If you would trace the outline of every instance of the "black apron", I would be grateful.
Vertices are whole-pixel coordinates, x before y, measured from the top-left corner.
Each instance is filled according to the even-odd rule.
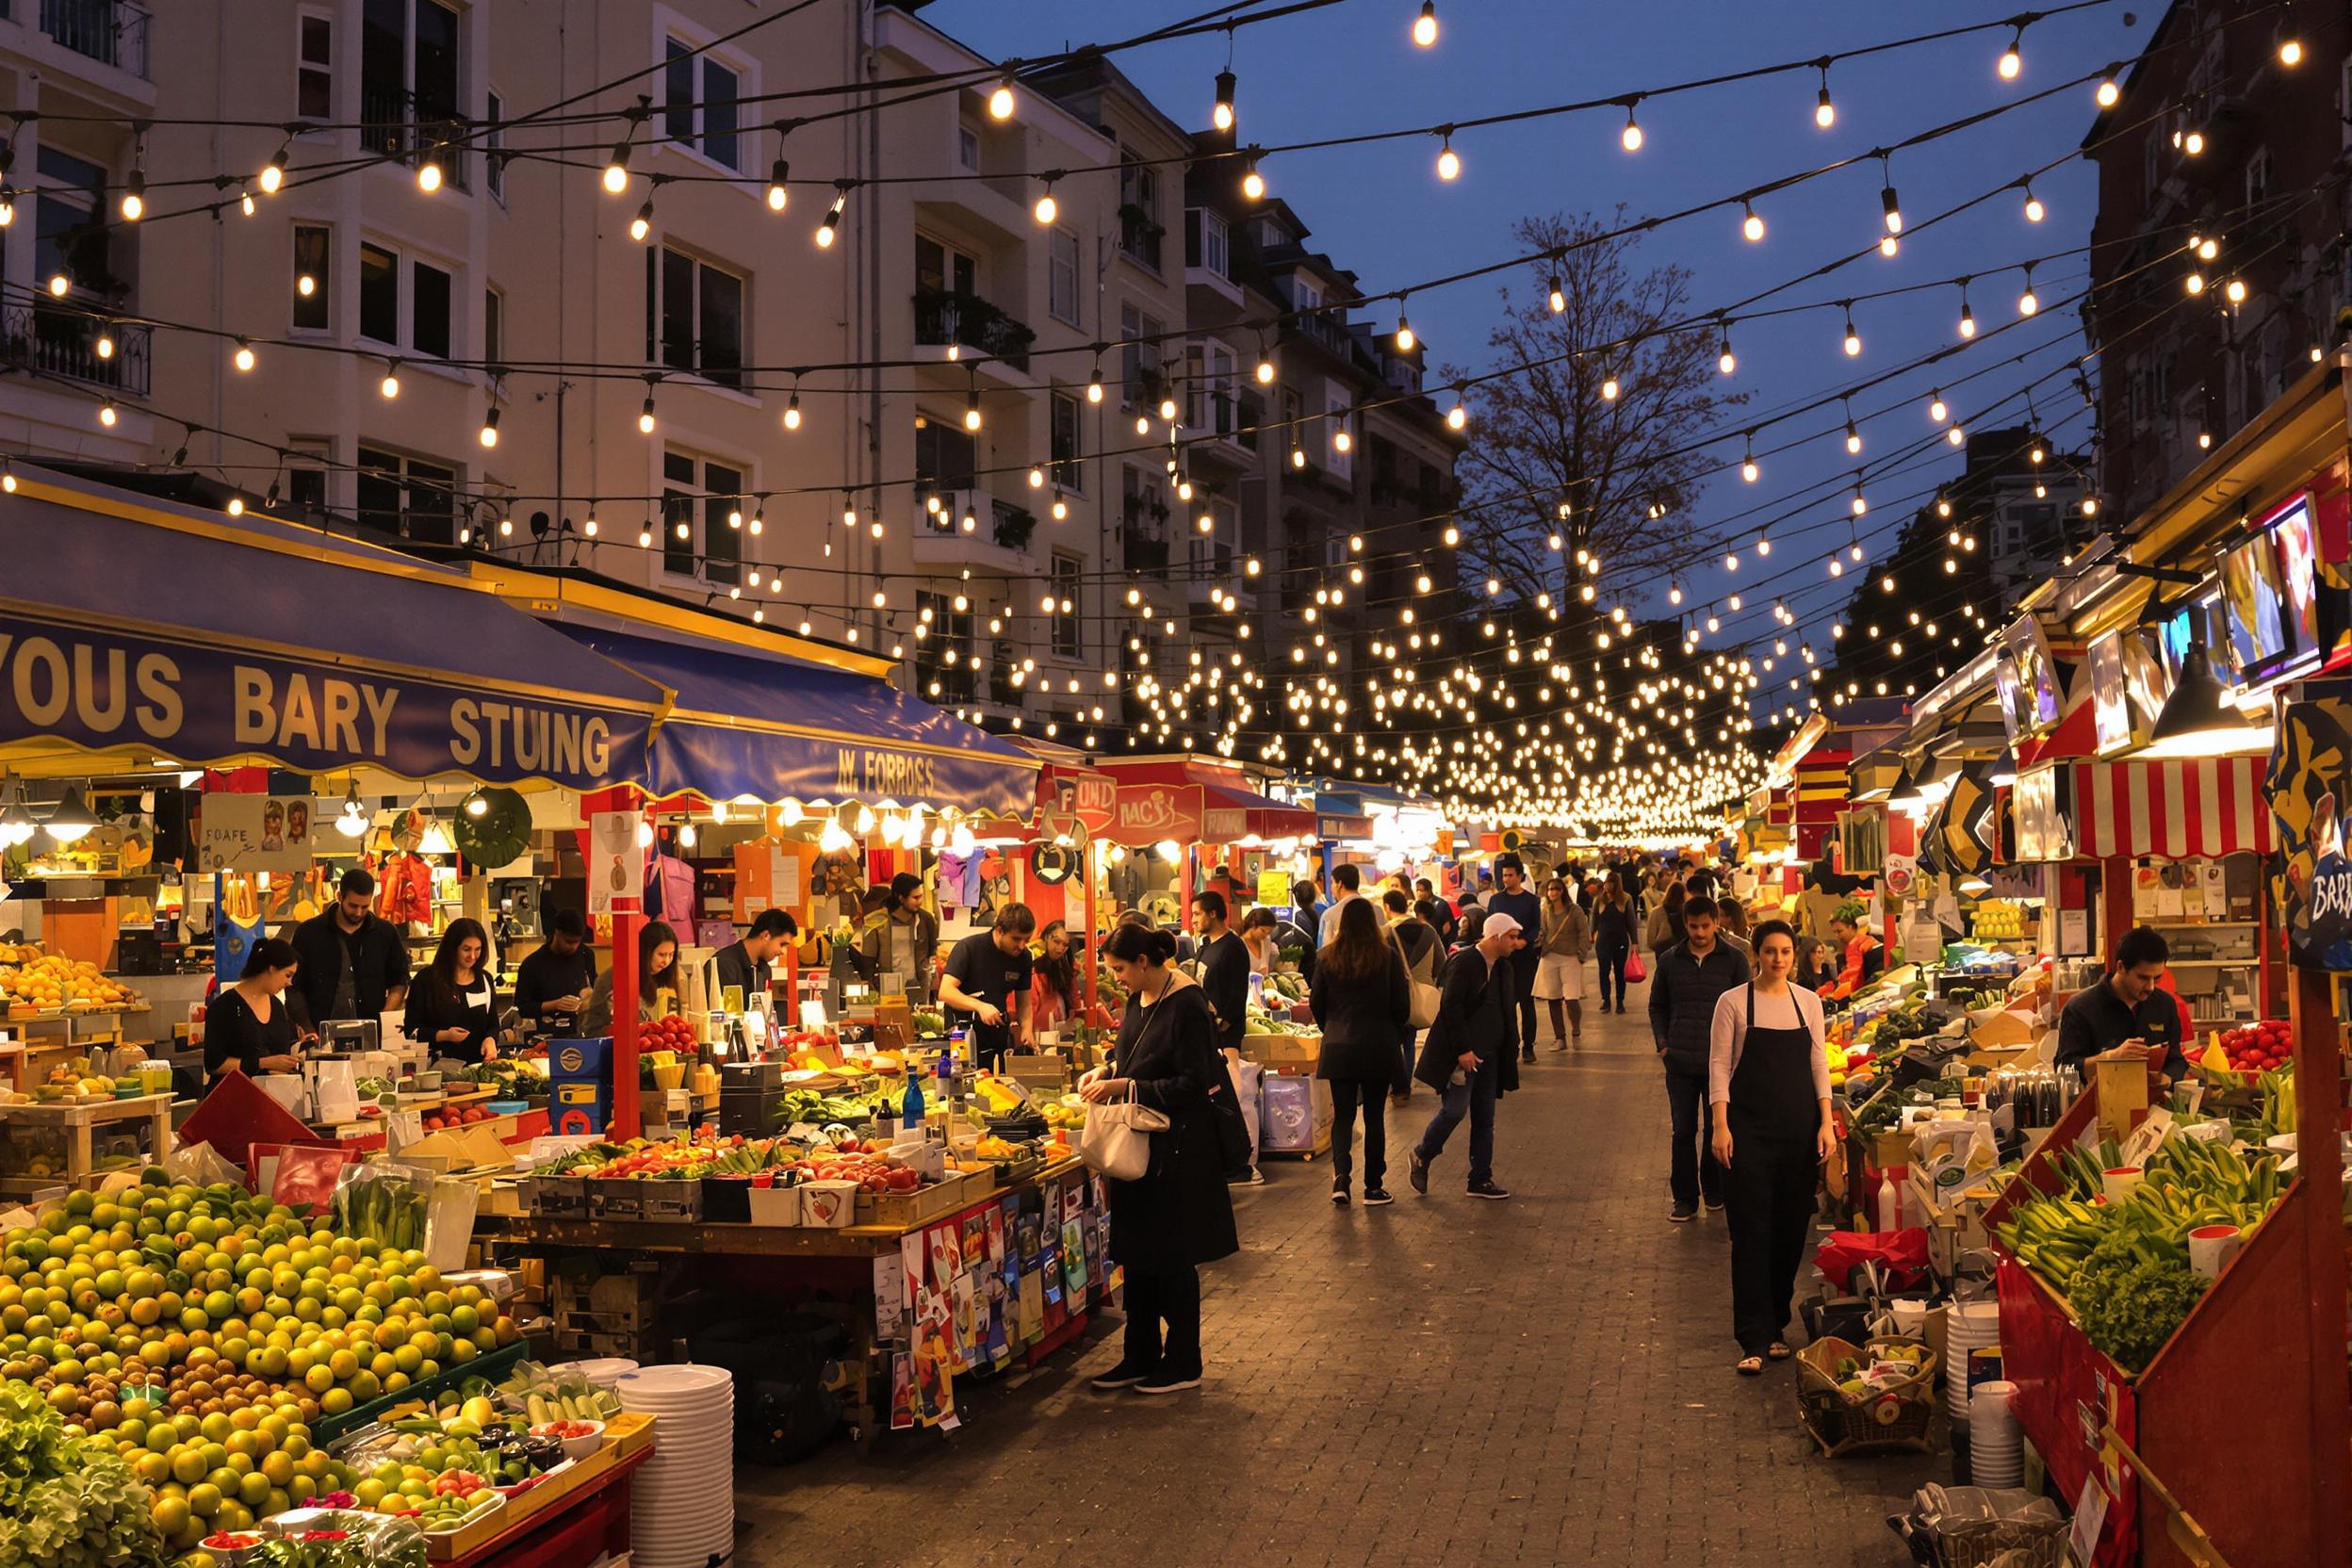
[[[1814,1091],[1811,1053],[1818,1049],[1800,1014],[1795,1027],[1758,1028],[1756,1021],[1754,984],[1746,986],[1747,1026],[1740,1057],[1730,1083],[1727,1119],[1736,1147],[1751,1138],[1811,1143],[1821,1123],[1818,1098]]]

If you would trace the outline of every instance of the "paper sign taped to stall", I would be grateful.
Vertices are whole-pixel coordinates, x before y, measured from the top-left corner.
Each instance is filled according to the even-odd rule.
[[[586,876],[589,914],[610,916],[617,906],[634,909],[641,901],[645,852],[638,840],[642,819],[637,812],[600,812],[590,815]]]
[[[314,853],[326,847],[313,831],[318,821],[318,803],[311,795],[274,795],[211,793],[203,798],[196,846],[200,872],[308,871]]]

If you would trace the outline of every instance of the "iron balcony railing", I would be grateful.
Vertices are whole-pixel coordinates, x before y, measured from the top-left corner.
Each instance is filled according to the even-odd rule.
[[[1029,351],[1036,335],[1033,329],[979,296],[960,291],[923,289],[914,296],[915,339],[920,346],[955,345],[976,350],[1026,373],[1029,368]]]
[[[402,90],[364,87],[361,97],[362,143],[368,150],[415,167],[422,164],[429,154],[437,156],[446,185],[460,190],[471,189],[471,155],[464,143],[469,129],[464,121],[450,113],[420,108],[415,93]]]
[[[106,330],[113,344],[111,353],[102,356],[96,349],[100,335],[89,316],[76,312],[48,310],[37,305],[16,305],[0,312],[0,349],[8,366],[143,399],[150,391],[151,333],[145,325],[121,323]]]
[[[126,72],[141,79],[148,79],[148,9],[128,0],[40,0],[40,24],[41,32],[69,51]]]

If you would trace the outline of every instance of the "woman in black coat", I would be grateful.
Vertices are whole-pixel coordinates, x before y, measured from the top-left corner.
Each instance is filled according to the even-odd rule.
[[[480,923],[468,917],[450,922],[431,966],[410,987],[403,1017],[404,1034],[427,1046],[433,1054],[466,1061],[495,1059],[499,1037],[496,992],[490,970],[488,936]]]
[[[1135,1181],[1110,1180],[1110,1256],[1125,1269],[1125,1351],[1116,1367],[1091,1380],[1097,1389],[1133,1388],[1149,1395],[1199,1387],[1202,1372],[1198,1265],[1233,1254],[1238,1243],[1211,1104],[1212,1091],[1230,1088],[1211,1009],[1200,988],[1171,966],[1177,947],[1172,932],[1124,924],[1114,931],[1103,949],[1114,976],[1127,992],[1113,1063],[1084,1077],[1079,1090],[1090,1103],[1133,1100],[1168,1117],[1169,1126],[1150,1135],[1152,1154],[1145,1176]]]
[[[1318,953],[1310,995],[1311,1011],[1323,1033],[1317,1077],[1331,1082],[1334,1111],[1332,1203],[1348,1203],[1352,1144],[1358,1105],[1363,1107],[1364,1153],[1364,1201],[1373,1207],[1394,1201],[1384,1187],[1385,1157],[1384,1094],[1406,1090],[1410,1084],[1400,1041],[1410,1037],[1411,990],[1398,939],[1382,928],[1371,899],[1354,899],[1344,905],[1333,941]]]

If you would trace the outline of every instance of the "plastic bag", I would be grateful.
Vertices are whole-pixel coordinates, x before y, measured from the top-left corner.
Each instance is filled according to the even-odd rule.
[[[263,1169],[269,1170],[265,1185],[272,1200],[307,1217],[325,1214],[332,1203],[342,1171],[359,1158],[356,1152],[336,1145],[286,1145],[253,1144],[256,1191],[263,1185]]]
[[[1851,1291],[1855,1271],[1866,1264],[1875,1265],[1886,1291],[1907,1291],[1926,1280],[1930,1269],[1927,1232],[1922,1228],[1910,1228],[1886,1233],[1832,1232],[1816,1252],[1815,1265],[1838,1291]]]
[[[426,1247],[436,1173],[413,1166],[385,1161],[347,1167],[336,1178],[333,1200],[335,1229],[347,1234],[368,1238],[397,1249],[423,1250]]]
[[[245,1173],[216,1152],[209,1143],[200,1141],[172,1149],[161,1161],[163,1168],[174,1182],[198,1186],[207,1186],[220,1184],[240,1186],[245,1185]]]
[[[275,1537],[300,1543],[309,1550],[303,1560],[326,1568],[425,1568],[430,1554],[424,1534],[417,1525],[407,1519],[360,1510],[321,1508],[288,1511],[264,1521],[263,1528]]]
[[[1648,977],[1646,965],[1637,951],[1628,955],[1625,961],[1624,971],[1624,980],[1627,983],[1637,984],[1646,981]]]

